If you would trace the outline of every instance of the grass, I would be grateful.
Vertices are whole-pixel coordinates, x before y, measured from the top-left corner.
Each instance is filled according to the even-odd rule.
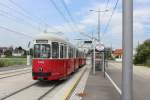
[[[26,58],[0,58],[0,67],[4,67],[18,65],[25,65],[26,63]]]

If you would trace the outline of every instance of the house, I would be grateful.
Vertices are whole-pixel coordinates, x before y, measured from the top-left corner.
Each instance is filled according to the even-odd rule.
[[[25,52],[26,51],[21,48],[15,48],[12,53],[12,56],[19,57],[23,56]]]
[[[118,61],[122,61],[123,51],[122,49],[116,49],[112,51],[112,57],[117,58],[114,60]]]
[[[6,57],[6,52],[8,51],[12,52],[13,51],[13,47],[0,47],[0,57]]]

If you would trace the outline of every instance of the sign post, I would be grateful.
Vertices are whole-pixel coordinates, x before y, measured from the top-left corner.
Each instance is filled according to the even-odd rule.
[[[98,42],[96,46],[96,48],[100,53],[100,51],[104,51],[104,45],[102,43]],[[103,63],[102,64],[100,63],[99,67],[100,66],[102,66],[102,72],[104,72],[104,63],[105,65],[104,59],[104,55],[105,57],[104,52],[102,52],[102,59],[98,59],[101,60],[99,61]]]

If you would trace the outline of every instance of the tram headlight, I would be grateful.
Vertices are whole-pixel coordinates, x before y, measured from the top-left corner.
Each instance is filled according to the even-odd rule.
[[[40,71],[38,72],[40,72],[44,71],[43,70],[42,66],[41,68],[40,66],[38,70]]]

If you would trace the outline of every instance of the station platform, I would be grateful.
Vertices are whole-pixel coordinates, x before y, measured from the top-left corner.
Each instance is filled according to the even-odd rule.
[[[71,95],[69,100],[120,100],[121,98],[120,94],[118,92],[110,81],[106,76],[104,79],[104,73],[101,71],[96,71],[95,75],[93,75],[92,71],[92,67],[90,63],[86,65],[85,66],[85,70],[86,68],[84,75],[80,76],[82,77],[75,88]]]
[[[103,72],[99,71],[96,71],[96,73],[94,76],[90,70],[89,76],[87,80],[85,88],[83,94],[84,92],[83,98],[82,96],[82,100],[120,100],[121,98],[120,94],[119,94],[108,79],[107,76],[105,79],[104,76]]]

